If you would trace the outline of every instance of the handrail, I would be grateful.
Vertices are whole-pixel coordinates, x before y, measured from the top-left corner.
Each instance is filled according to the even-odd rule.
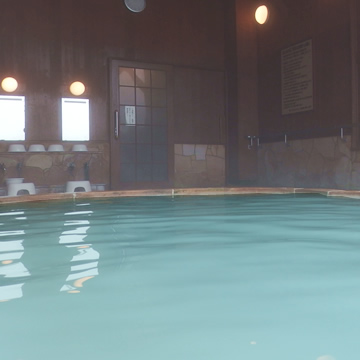
[[[286,146],[288,143],[289,137],[303,135],[312,135],[321,133],[325,135],[336,130],[340,132],[339,136],[343,141],[345,134],[346,130],[352,129],[360,126],[360,122],[359,124],[348,124],[340,126],[310,128],[301,130],[276,133],[265,135],[249,135],[245,137],[249,142],[248,149],[252,149],[255,143],[259,147],[261,143],[267,139],[278,139],[270,142],[280,141],[282,138]]]

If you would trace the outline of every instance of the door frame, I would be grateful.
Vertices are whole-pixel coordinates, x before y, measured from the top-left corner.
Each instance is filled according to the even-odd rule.
[[[173,68],[171,65],[124,60],[123,59],[111,58],[109,61],[109,95],[110,99],[109,104],[109,117],[108,121],[109,127],[109,146],[110,190],[143,189],[147,189],[172,188],[174,183],[174,140],[173,131],[174,127],[173,112]],[[116,124],[115,115],[115,111],[119,111],[119,95],[118,90],[119,86],[119,82],[118,72],[118,68],[122,66],[126,67],[147,69],[162,70],[166,72],[167,89],[167,113],[168,157],[168,181],[164,182],[138,182],[120,183],[121,166],[117,156],[120,152],[120,139],[115,137],[115,130]]]

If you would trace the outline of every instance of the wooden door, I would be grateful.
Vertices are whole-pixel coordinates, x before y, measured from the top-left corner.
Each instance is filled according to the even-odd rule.
[[[111,99],[110,113],[111,149],[111,189],[167,188],[171,186],[173,181],[173,151],[171,110],[172,106],[171,87],[171,68],[161,65],[126,62],[119,60],[112,60],[111,65],[110,95]]]

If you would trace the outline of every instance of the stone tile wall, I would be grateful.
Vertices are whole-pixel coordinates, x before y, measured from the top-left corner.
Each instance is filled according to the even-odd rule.
[[[87,142],[88,152],[75,152],[71,151],[73,143],[63,143],[65,152],[26,152],[12,153],[8,152],[9,142],[0,142],[0,164],[4,164],[6,171],[0,170],[0,197],[6,194],[6,178],[20,177],[24,178],[24,182],[33,182],[36,187],[37,193],[55,193],[64,192],[66,181],[85,180],[84,163],[89,164],[89,178],[92,185],[100,185],[98,189],[109,190],[109,174],[110,170],[109,159],[109,144],[105,142]],[[175,144],[175,176],[174,187],[180,188],[193,187],[225,187],[225,145]],[[53,143],[42,142],[46,149]],[[31,143],[21,142],[28,149]],[[74,165],[72,171],[70,165]]]
[[[223,145],[186,144],[175,144],[175,177],[174,186],[175,188],[196,187],[208,187],[225,186],[225,146]]]
[[[333,137],[288,141],[287,145],[283,142],[264,144],[247,151],[256,151],[258,159],[258,186],[277,187],[310,187],[355,190],[360,189],[360,151],[351,151],[351,137],[342,138],[338,137]],[[23,177],[25,182],[34,182],[38,193],[53,192],[63,192],[67,181],[85,179],[84,164],[89,163],[89,176],[91,184],[100,184],[102,189],[109,190],[109,145],[105,142],[87,142],[88,152],[71,152],[72,143],[63,143],[65,152],[40,152],[8,153],[9,142],[0,142],[0,164],[4,164],[6,171],[0,170],[0,194],[5,191],[5,179],[13,177]],[[175,144],[175,165],[174,188],[201,187],[225,187],[225,145],[195,144]],[[47,148],[50,144],[43,141],[43,145]],[[70,164],[76,165],[70,172]],[[31,143],[24,142],[27,149]]]
[[[360,152],[351,151],[351,137],[347,136],[342,139],[339,137],[332,137],[312,139],[288,141],[287,145],[283,142],[265,144],[248,151],[257,151],[258,155],[258,186],[312,187],[321,188],[346,189],[351,190],[356,189],[360,189]]]
[[[88,169],[90,184],[101,184],[100,188],[108,189],[109,180],[109,147],[107,143],[103,142],[90,142],[86,143],[88,150],[87,152],[75,152],[71,151],[73,143],[62,143],[64,147],[65,152],[24,152],[12,153],[8,152],[9,142],[0,142],[0,164],[4,164],[6,170],[5,171],[0,168],[0,188],[6,188],[6,178],[20,177],[24,178],[24,182],[31,182],[35,184],[38,193],[57,192],[64,192],[66,181],[81,180],[85,180],[85,163],[90,167]],[[51,143],[42,142],[46,149]],[[22,142],[28,150],[30,143]]]

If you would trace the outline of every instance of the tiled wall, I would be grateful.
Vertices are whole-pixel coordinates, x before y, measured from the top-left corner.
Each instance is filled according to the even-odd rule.
[[[8,152],[9,142],[0,142],[0,164],[4,164],[6,171],[0,170],[0,192],[5,193],[6,183],[6,178],[20,177],[24,178],[24,182],[31,182],[35,184],[38,193],[57,192],[64,192],[66,181],[85,180],[84,164],[89,164],[89,178],[92,185],[98,185],[102,189],[109,190],[109,145],[105,142],[86,142],[88,152],[71,152],[72,143],[63,143],[65,152],[24,152],[12,153]],[[175,162],[174,187],[184,188],[189,187],[210,187],[225,186],[225,145],[185,144],[175,144]],[[30,142],[23,142],[26,148],[29,148]],[[46,149],[51,143],[42,142]],[[70,165],[74,165],[72,172]]]
[[[264,144],[247,151],[256,151],[258,159],[258,186],[284,187],[306,187],[348,189],[360,189],[360,152],[351,150],[351,138],[329,137],[323,138],[290,141],[286,144],[282,142]],[[92,185],[99,184],[102,189],[109,189],[109,146],[107,142],[87,142],[88,152],[71,152],[72,143],[63,143],[65,152],[42,152],[8,153],[8,142],[0,142],[0,163],[5,165],[6,171],[0,170],[0,190],[5,188],[5,179],[13,177],[23,177],[25,182],[33,182],[36,186],[38,192],[63,192],[67,181],[85,179],[84,165],[89,163],[89,178]],[[220,187],[225,186],[225,145],[197,144],[175,144],[175,163],[174,188],[199,187]],[[75,165],[71,173],[69,164]],[[31,143],[24,142],[27,149]],[[43,142],[46,148],[51,144]],[[17,164],[21,164],[20,172]]]
[[[208,187],[225,186],[225,146],[223,145],[186,144],[175,144],[175,176],[174,187],[178,188],[191,187]]]
[[[85,180],[85,164],[87,164],[89,177],[91,184],[100,184],[99,188],[107,188],[109,181],[109,145],[105,142],[90,142],[86,143],[88,150],[87,152],[75,152],[71,151],[73,143],[62,143],[64,147],[65,152],[8,152],[9,143],[5,142],[0,142],[0,164],[4,164],[6,169],[5,171],[0,168],[0,188],[5,188],[6,178],[20,177],[24,178],[24,182],[31,182],[35,184],[38,193],[55,192],[64,192],[66,181],[81,180]],[[42,142],[46,149],[51,143]],[[29,148],[30,143],[24,142],[26,149]]]
[[[348,189],[360,189],[360,152],[351,150],[351,138],[329,137],[323,138],[290,141],[286,144],[282,142],[264,144],[247,151],[256,151],[258,159],[258,186],[286,187],[306,187]],[[71,152],[72,143],[63,143],[65,152],[42,152],[8,153],[8,142],[0,142],[0,163],[5,165],[5,172],[0,167],[0,190],[5,188],[5,179],[13,177],[23,177],[25,182],[33,182],[36,186],[38,192],[63,192],[67,181],[85,179],[84,165],[89,163],[89,178],[92,185],[99,184],[102,189],[109,189],[109,145],[105,142],[87,142],[88,152]],[[174,188],[199,187],[225,187],[225,145],[195,144],[175,144],[175,163]],[[74,165],[73,172],[70,171],[70,164]],[[51,144],[43,142],[46,148]],[[24,143],[27,149],[31,144]],[[21,163],[21,170],[17,168]]]
[[[286,144],[283,142],[264,144],[259,148],[255,148],[249,151],[258,151],[258,186],[265,186],[313,187],[320,188],[351,189],[360,189],[360,152],[351,151],[351,137],[328,137],[322,138],[290,141]]]

